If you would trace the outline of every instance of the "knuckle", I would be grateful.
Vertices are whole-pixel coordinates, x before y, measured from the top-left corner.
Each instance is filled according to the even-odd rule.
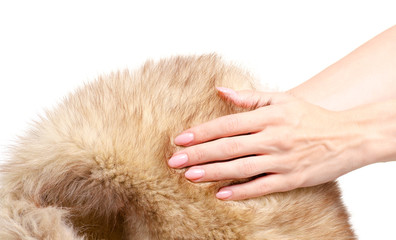
[[[203,161],[204,155],[203,151],[198,148],[191,148],[188,155],[189,155],[189,158],[190,162],[195,163],[201,163]]]
[[[293,181],[290,181],[290,186],[291,184],[292,189],[301,187],[305,187],[306,185],[306,181],[307,183],[305,175],[306,174],[300,173],[295,176],[294,175]]]
[[[221,168],[217,167],[216,168],[217,164],[213,164],[215,165],[210,169],[212,170],[206,172],[210,172],[210,175],[206,176],[208,179],[213,180],[222,180],[223,178],[223,174],[222,174],[223,172],[219,169]]]
[[[260,195],[264,195],[270,193],[271,191],[270,192],[271,186],[265,181],[260,181],[258,184],[257,188],[258,192]]]
[[[235,132],[239,125],[239,121],[237,117],[233,115],[230,115],[225,117],[224,125],[225,131],[230,132]]]
[[[295,179],[293,180],[291,180],[286,183],[287,187],[288,188],[284,191],[289,191],[302,187],[299,185],[298,184]]]
[[[238,155],[239,152],[241,147],[239,142],[234,139],[230,139],[226,141],[226,144],[224,144],[224,153],[228,156],[234,156]]]
[[[276,149],[281,150],[285,150],[289,149],[294,146],[293,145],[293,136],[286,131],[287,130],[282,130],[277,127],[270,129],[270,130],[267,137],[264,138],[262,146],[271,146]]]
[[[243,176],[244,177],[249,177],[253,176],[257,174],[257,164],[253,161],[251,159],[245,158],[241,160],[239,168],[241,173]]]
[[[286,177],[282,182],[282,186],[280,187],[280,191],[290,191],[296,189],[303,186],[301,184],[302,178],[300,178],[300,175],[293,174],[291,175],[284,176]]]
[[[288,150],[293,148],[294,144],[294,141],[292,136],[286,135],[285,136],[279,143],[279,146],[284,150]]]
[[[280,166],[281,172],[286,174],[292,172],[296,167],[295,162],[290,159],[292,158],[281,158],[277,160],[278,167],[279,166]]]
[[[269,111],[268,117],[270,120],[270,122],[275,124],[278,123],[283,123],[285,121],[286,117],[286,115],[283,109],[279,107],[272,107],[270,113]]]
[[[292,190],[296,188],[296,183],[294,178],[294,180],[288,179],[289,180],[285,180],[283,184],[283,187],[280,189],[283,191],[287,191]]]
[[[270,137],[272,138],[268,140],[268,141],[271,147],[272,146],[278,148],[279,148],[282,143],[283,137],[282,137],[278,134],[275,135]]]
[[[248,199],[250,197],[247,191],[245,190],[240,189],[238,190],[234,190],[234,194],[236,195],[238,199]]]
[[[275,135],[271,135],[268,140],[268,137],[265,141],[263,145],[265,149],[266,148],[271,148],[271,150],[275,151],[279,151],[277,152],[284,150],[284,141],[287,141],[281,135],[277,134]]]

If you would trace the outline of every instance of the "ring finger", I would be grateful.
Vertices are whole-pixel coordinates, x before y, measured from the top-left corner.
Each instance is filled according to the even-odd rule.
[[[221,162],[198,166],[191,167],[185,174],[186,178],[190,179],[192,181],[197,182],[214,181],[232,179],[239,179],[251,177],[264,173],[273,173],[283,171],[275,164],[273,164],[272,156],[268,155],[261,155],[259,156],[254,156],[241,158],[226,162]]]

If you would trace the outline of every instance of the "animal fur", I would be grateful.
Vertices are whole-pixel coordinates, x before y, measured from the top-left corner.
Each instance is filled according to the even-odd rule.
[[[245,72],[236,67],[224,63],[214,55],[197,57],[178,57],[162,60],[156,63],[149,61],[140,70],[133,72],[126,71],[113,73],[102,77],[71,94],[56,108],[41,118],[12,151],[12,156],[2,167],[0,202],[0,239],[136,239],[140,240],[165,239],[266,239],[270,240],[355,239],[349,224],[347,213],[340,199],[340,194],[336,183],[332,182],[318,186],[241,201],[222,201],[213,197],[219,188],[231,182],[225,181],[214,183],[191,183],[183,177],[184,170],[170,169],[166,162],[178,148],[172,142],[176,135],[187,128],[220,116],[243,111],[218,97],[214,86],[222,86],[237,89],[255,89],[254,80]]]

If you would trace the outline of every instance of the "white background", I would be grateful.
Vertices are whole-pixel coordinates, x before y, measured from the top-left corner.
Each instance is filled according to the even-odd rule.
[[[226,59],[235,62],[248,69],[265,84],[285,90],[303,82],[374,36],[396,23],[396,8],[391,1],[245,1],[61,1],[13,1],[0,2],[0,161],[6,158],[6,146],[11,144],[17,134],[22,134],[30,122],[46,109],[53,107],[65,94],[102,73],[121,68],[137,68],[148,58],[156,59],[173,55],[217,52]],[[396,239],[396,163],[370,165],[340,178],[345,202],[351,214],[354,227],[361,240]]]

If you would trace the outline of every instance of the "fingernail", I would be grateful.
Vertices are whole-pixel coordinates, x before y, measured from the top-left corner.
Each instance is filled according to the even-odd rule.
[[[169,159],[168,164],[171,167],[179,167],[186,163],[188,161],[188,157],[187,154],[179,154],[174,156]]]
[[[180,135],[179,135],[174,139],[174,143],[177,145],[184,145],[189,143],[193,141],[194,137],[193,133],[184,133]]]
[[[232,89],[227,88],[223,87],[216,87],[217,90],[222,93],[228,96],[237,96],[237,93]]]
[[[194,169],[190,169],[186,172],[185,173],[185,177],[189,179],[196,180],[197,180],[203,177],[205,173],[206,172],[202,169],[198,169],[196,168]]]
[[[229,190],[223,189],[225,190],[220,190],[216,195],[217,198],[222,199],[226,199],[230,197],[231,195],[232,197],[233,192],[230,190]]]

